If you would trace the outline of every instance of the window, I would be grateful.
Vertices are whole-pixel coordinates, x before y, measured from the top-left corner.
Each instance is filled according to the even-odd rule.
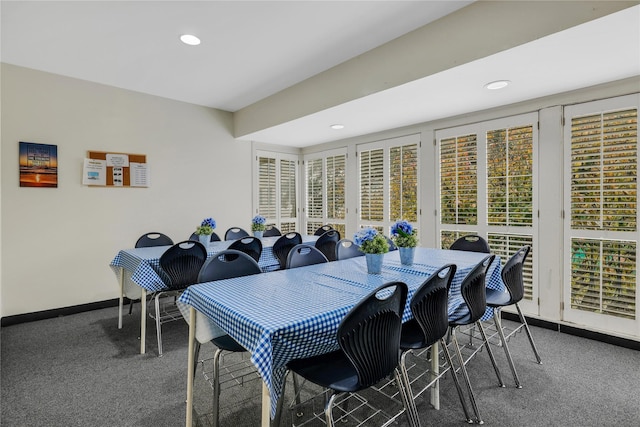
[[[537,113],[522,115],[437,131],[436,136],[439,152],[439,198],[440,214],[438,223],[441,248],[448,248],[458,238],[467,234],[477,234],[486,238],[492,250],[505,263],[522,245],[530,245],[532,249],[525,264],[525,295],[522,307],[525,311],[537,313],[537,291],[534,278],[536,223],[533,218],[536,208],[534,167],[537,149]]]
[[[565,172],[569,178],[565,184],[565,204],[570,220],[566,224],[565,264],[568,268],[565,277],[565,303],[563,319],[617,332],[637,334],[637,308],[638,302],[636,265],[636,250],[638,242],[637,225],[638,111],[639,95],[621,97],[565,107]]]
[[[346,213],[346,199],[345,195],[346,175],[346,150],[334,150],[327,152],[323,152],[320,157],[316,154],[305,157],[306,187],[306,205],[305,214],[307,234],[313,234],[320,226],[328,224],[340,232],[341,237],[345,237]]]
[[[420,142],[420,135],[411,135],[358,146],[357,153],[359,161],[359,188],[360,192],[359,209],[359,227],[372,226],[388,236],[390,227],[395,221],[403,219],[413,223],[417,228],[418,216],[418,150]]]
[[[284,233],[297,230],[297,216],[297,166],[298,162],[297,156],[278,153],[258,152],[256,159],[257,163],[257,212],[267,218],[267,224],[276,226]]]

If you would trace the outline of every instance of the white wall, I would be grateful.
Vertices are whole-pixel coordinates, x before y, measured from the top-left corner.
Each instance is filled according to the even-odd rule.
[[[234,140],[231,134],[233,114],[216,110],[14,66],[2,63],[1,78],[1,215],[1,268],[0,272],[1,316],[8,316],[116,298],[118,294],[117,279],[108,265],[120,249],[131,247],[143,232],[163,231],[177,241],[187,239],[204,217],[212,216],[217,222],[219,235],[231,226],[249,227],[252,215],[251,194],[251,143]],[[81,185],[82,164],[88,150],[145,154],[150,168],[150,188],[100,188]],[[19,141],[58,145],[58,189],[19,187],[18,154]]]

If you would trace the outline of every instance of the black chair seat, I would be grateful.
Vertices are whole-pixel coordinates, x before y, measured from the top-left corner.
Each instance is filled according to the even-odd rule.
[[[425,335],[417,320],[414,318],[402,324],[402,332],[400,346],[402,350],[415,349],[421,349],[429,346],[438,341],[430,342],[425,339]]]
[[[288,363],[288,367],[302,377],[318,385],[338,391],[343,392],[355,391],[359,389],[358,375],[354,366],[349,360],[344,352],[340,350],[329,353],[302,359],[295,359]]]
[[[224,336],[217,337],[212,339],[211,342],[216,345],[219,349],[228,351],[233,352],[241,352],[248,351],[244,347],[228,335],[222,335]]]
[[[509,293],[504,291],[487,288],[486,291],[486,302],[487,306],[494,307],[501,307],[510,305],[514,304]]]

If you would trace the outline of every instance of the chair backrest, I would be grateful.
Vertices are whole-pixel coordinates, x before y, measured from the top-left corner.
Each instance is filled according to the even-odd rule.
[[[529,245],[525,245],[518,250],[506,263],[501,272],[502,279],[511,297],[511,301],[507,304],[510,305],[518,302],[523,298],[524,294],[523,267],[526,259],[531,248]]]
[[[135,248],[149,247],[158,246],[173,245],[174,243],[171,238],[166,235],[162,233],[156,232],[151,232],[143,235],[136,241]]]
[[[221,241],[220,237],[214,232],[213,231],[210,238],[210,242],[219,241]],[[199,241],[199,235],[195,233],[192,233],[189,239],[190,240],[195,241]]]
[[[329,261],[334,261],[337,259],[336,254],[336,245],[340,239],[340,235],[339,231],[335,230],[329,230],[323,234],[317,239],[315,243],[315,247],[323,253]]]
[[[463,280],[461,286],[461,294],[470,313],[470,317],[467,324],[471,324],[476,322],[484,315],[486,308],[486,293],[485,284],[486,272],[493,261],[496,255],[490,255],[486,257],[471,270]]]
[[[336,245],[336,259],[341,260],[365,255],[355,243],[349,239],[345,238],[339,241]]]
[[[388,237],[386,235],[385,238],[386,239],[389,246],[389,252],[397,250],[397,248],[393,241]]]
[[[471,252],[491,253],[490,248],[488,243],[485,239],[480,236],[476,235],[467,235],[459,238],[450,246],[450,250],[473,251]]]
[[[448,297],[449,289],[457,268],[455,264],[447,264],[439,269],[428,278],[425,281],[414,294],[410,302],[411,311],[414,317],[420,326],[424,335],[424,347],[430,346],[446,335],[448,328]]]
[[[281,236],[274,244],[272,248],[273,253],[279,261],[280,267],[283,270],[286,266],[287,257],[289,252],[294,246],[302,243],[302,238],[300,234],[296,232],[292,232]]]
[[[258,238],[250,236],[236,240],[227,248],[229,249],[238,250],[245,253],[249,255],[257,262],[259,261],[263,248],[261,240]]]
[[[333,229],[334,228],[329,225],[324,225],[320,227],[314,232],[314,235],[319,236],[320,236],[326,232]]]
[[[304,244],[297,244],[288,252],[285,268],[294,268],[328,262],[327,257],[318,249],[312,246]]]
[[[178,290],[183,289],[197,282],[199,272],[207,258],[207,251],[203,245],[199,242],[187,240],[173,245],[162,254],[159,261],[160,266],[169,279],[168,288],[172,290]]]
[[[244,237],[249,236],[249,233],[243,229],[239,227],[230,227],[225,233],[225,241],[232,240],[236,240]]]
[[[266,229],[263,234],[263,237],[274,237],[281,236],[282,234],[280,230],[276,227],[271,225],[266,227]]]
[[[261,273],[261,270],[258,264],[252,257],[245,253],[237,250],[228,249],[220,252],[208,259],[199,272],[198,279],[199,283],[236,277],[251,275]]]
[[[402,319],[408,291],[406,284],[399,282],[390,282],[379,287],[368,295],[349,311],[338,327],[337,336],[339,345],[355,368],[358,374],[358,384],[354,387],[354,391],[372,386],[390,374],[398,366]]]

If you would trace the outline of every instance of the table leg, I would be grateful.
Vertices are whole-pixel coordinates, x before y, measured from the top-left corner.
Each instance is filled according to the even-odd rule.
[[[140,341],[141,339],[140,346],[140,353],[143,354],[146,352],[146,316],[147,318],[146,309],[146,289],[142,288],[141,297],[141,324]]]
[[[196,315],[194,307],[190,307],[189,314],[189,328],[188,351],[187,387],[186,420],[186,427],[192,427],[193,419],[193,389],[194,377],[195,353],[195,345]]]
[[[124,286],[124,269],[120,267],[120,292],[119,301],[118,322],[118,329],[122,329],[123,315],[123,308]]]
[[[261,427],[270,427],[270,419],[271,407],[270,396],[269,391],[265,382],[263,380],[262,389],[262,406]],[[284,399],[284,396],[281,396],[281,399]]]
[[[436,377],[439,373],[439,345],[437,342],[432,345],[431,350],[431,365],[432,379]],[[431,403],[436,410],[440,410],[439,397],[439,380],[437,380],[431,388]]]

